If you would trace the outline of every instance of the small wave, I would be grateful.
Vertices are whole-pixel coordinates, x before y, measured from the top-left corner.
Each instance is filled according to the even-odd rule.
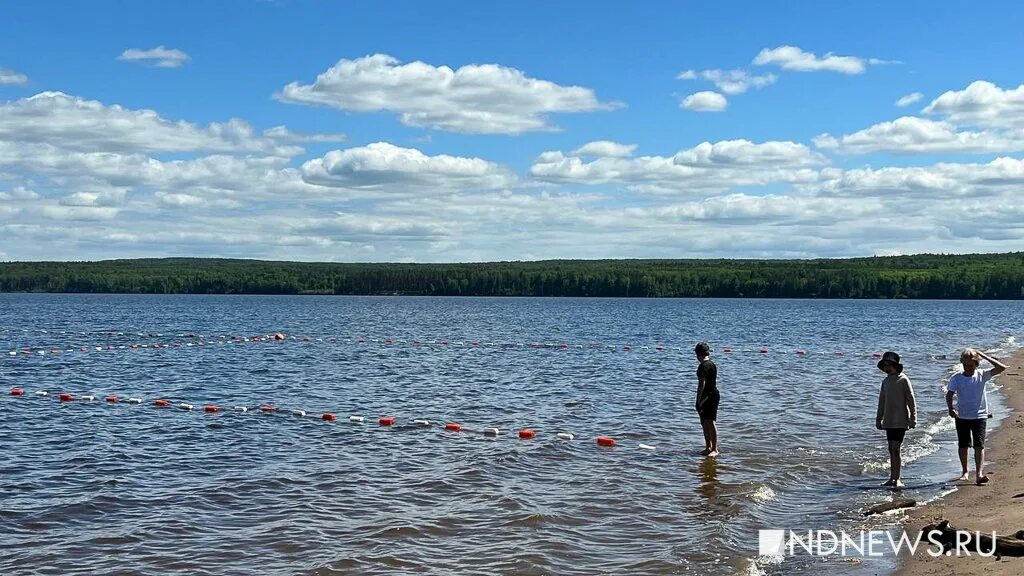
[[[759,485],[750,495],[750,499],[757,503],[762,504],[775,499],[777,496],[776,492],[771,488],[766,485]]]
[[[917,440],[904,444],[902,461],[904,466],[933,453],[939,450],[939,445],[933,442],[933,433],[927,432]],[[878,460],[874,460],[867,462],[862,465],[862,474],[866,475],[876,472],[888,469],[890,464],[888,457]],[[929,432],[932,426],[940,427],[936,430],[949,429],[953,428],[952,420],[948,417],[942,418],[950,421],[949,428],[942,428],[943,424],[942,420],[928,428]]]

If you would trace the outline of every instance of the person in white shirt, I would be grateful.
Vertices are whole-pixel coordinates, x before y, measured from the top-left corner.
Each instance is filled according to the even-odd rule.
[[[968,465],[968,451],[973,445],[975,458],[975,477],[977,485],[982,485],[990,481],[984,473],[984,448],[987,420],[990,416],[987,400],[986,384],[990,379],[1006,370],[1006,366],[997,360],[978,350],[971,348],[966,348],[961,355],[962,371],[954,375],[949,379],[946,396],[949,415],[955,419],[958,441],[959,457],[963,471],[957,481],[965,481],[969,480]],[[980,360],[987,360],[993,367],[986,370],[979,370]],[[953,403],[954,395],[957,400],[955,409]]]

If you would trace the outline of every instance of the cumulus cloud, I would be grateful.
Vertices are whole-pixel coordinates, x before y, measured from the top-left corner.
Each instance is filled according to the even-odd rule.
[[[295,82],[286,85],[276,97],[284,102],[326,106],[350,112],[392,112],[398,114],[401,122],[408,126],[432,128],[451,132],[516,134],[532,131],[547,131],[557,129],[547,119],[548,114],[597,111],[615,108],[618,104],[601,102],[591,89],[578,86],[563,86],[550,81],[528,77],[523,71],[494,64],[466,65],[456,70],[419,61],[403,64],[390,55],[376,54],[352,60],[343,59],[317,77],[314,83],[305,85]]]
[[[366,146],[328,152],[324,157],[308,161],[302,167],[302,176],[306,182],[323,186],[350,188],[380,187],[387,185],[414,185],[439,189],[468,188],[499,188],[511,184],[513,180],[511,175],[499,165],[482,159],[443,155],[429,156],[416,149],[399,147],[386,142],[378,142]]]
[[[0,68],[0,86],[5,85],[23,85],[28,83],[28,77],[24,74],[5,68]]]
[[[117,59],[121,61],[135,62],[139,63],[148,64],[162,68],[178,68],[191,59],[189,55],[182,51],[177,49],[169,49],[161,45],[154,48],[148,49],[142,49],[134,48],[126,49]]]
[[[263,131],[263,136],[267,138],[282,142],[292,142],[331,143],[344,142],[348,140],[346,134],[336,133],[322,133],[306,134],[293,132],[283,125],[271,128]]]
[[[638,146],[634,144],[623,144],[605,140],[588,142],[571,153],[574,155],[584,157],[628,157],[632,155]]]
[[[932,101],[922,112],[943,116],[949,121],[961,125],[972,125],[1002,128],[1009,127],[1024,128],[1024,83],[1014,89],[1003,89],[990,82],[984,81],[974,81],[962,91],[947,91]]]
[[[1024,84],[1015,89],[1003,89],[988,82],[976,81],[963,90],[945,92],[924,108],[923,113],[941,117],[937,120],[915,116],[908,116],[876,124],[860,131],[838,137],[826,133],[815,138],[814,142],[819,148],[857,154],[884,151],[903,153],[977,153],[1010,152],[1024,150]],[[898,103],[920,94],[916,93],[902,98]]]
[[[753,65],[775,65],[785,70],[805,72],[820,71],[832,71],[847,74],[860,74],[865,71],[867,63],[864,58],[849,56],[838,56],[830,52],[820,57],[813,53],[805,51],[798,47],[785,45],[770,49],[762,49],[753,61]],[[881,63],[882,61],[875,59],[870,63]]]
[[[1002,157],[987,163],[942,163],[920,167],[904,167],[866,168],[847,170],[827,169],[822,171],[821,180],[806,189],[818,195],[837,197],[878,197],[937,201],[971,197],[982,197],[1003,194],[1012,196],[1024,182],[1024,160]],[[956,210],[957,206],[951,206],[950,210]],[[914,206],[915,211],[922,206]]]
[[[903,96],[896,101],[895,105],[899,107],[905,107],[917,102],[923,99],[923,94],[919,92],[914,92]]]
[[[701,91],[692,94],[683,99],[680,104],[682,108],[693,111],[712,112],[717,112],[724,111],[727,106],[727,99],[722,95],[716,92],[710,91]]]
[[[30,97],[0,104],[0,141],[49,144],[69,150],[115,152],[246,152],[292,156],[303,152],[301,147],[281,145],[272,138],[260,137],[248,123],[240,119],[232,119],[222,123],[212,123],[205,127],[182,121],[170,121],[151,110],[135,110],[84,99],[59,92],[43,92]]]
[[[603,157],[588,161],[578,156],[565,156],[562,152],[554,151],[543,153],[531,167],[531,174],[535,179],[546,182],[620,186],[632,192],[656,194],[702,193],[711,194],[737,187],[763,185],[774,183],[800,183],[813,182],[817,176],[816,166],[824,163],[824,159],[803,145],[790,142],[768,142],[759,144],[742,140],[706,143],[679,152],[672,157],[648,156],[633,158]]]
[[[715,69],[702,71],[688,70],[678,74],[677,79],[688,80],[694,80],[700,78],[711,82],[722,92],[729,95],[741,94],[752,88],[760,88],[772,84],[777,80],[777,76],[771,73],[759,76],[751,74],[744,70],[722,70]]]
[[[879,123],[861,131],[839,137],[823,134],[814,139],[815,145],[821,149],[853,154],[862,154],[885,151],[900,153],[983,153],[1024,150],[1024,132],[1010,133],[986,130],[982,131],[959,130],[953,123],[916,117],[902,117],[892,121]]]

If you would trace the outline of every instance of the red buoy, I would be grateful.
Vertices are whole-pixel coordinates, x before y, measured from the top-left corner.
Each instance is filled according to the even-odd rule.
[[[632,346],[630,345],[625,345],[623,348],[624,351],[630,351],[632,350]]]
[[[220,411],[220,407],[213,405],[205,405],[204,408],[204,412],[211,413],[216,413]]]
[[[768,353],[768,352],[767,348],[762,347],[759,352],[762,354],[764,354]]]
[[[871,358],[878,359],[882,357],[882,354],[878,353],[873,353]]]
[[[835,355],[838,356],[843,356],[844,354],[844,353],[840,351],[841,352],[835,352]]]
[[[519,438],[524,439],[530,439],[535,438],[536,434],[535,430],[529,429],[523,429],[519,431]]]
[[[445,425],[445,429],[448,430],[453,431],[457,431],[455,432],[461,431],[461,425],[460,425],[456,423],[448,423]]]
[[[278,410],[276,406],[272,405],[265,405],[260,407],[260,410],[265,413],[275,412]]]
[[[379,420],[379,426],[390,426],[394,425],[396,421],[394,417],[381,417]]]
[[[599,446],[612,447],[616,445],[614,438],[603,436],[599,436],[601,437],[597,437],[596,441]]]
[[[68,402],[73,401],[74,397],[72,394],[68,393],[63,393],[58,396],[59,401],[64,402]]]
[[[663,345],[657,345],[655,348],[656,350],[661,351],[665,349]]]
[[[723,351],[725,353],[732,353],[733,350],[730,348],[724,348]]]
[[[113,395],[109,396],[108,395],[105,399],[106,402],[111,403],[117,403],[118,401],[118,397]]]
[[[159,399],[154,401],[154,406],[159,407],[165,407],[169,406],[169,400]]]
[[[806,351],[802,350],[797,350],[796,353],[798,355],[806,355]]]
[[[12,396],[23,396],[24,394],[24,390],[19,388],[12,388],[10,392],[11,397]]]
[[[336,415],[332,413],[324,413],[321,418],[325,421],[335,421],[336,419]]]

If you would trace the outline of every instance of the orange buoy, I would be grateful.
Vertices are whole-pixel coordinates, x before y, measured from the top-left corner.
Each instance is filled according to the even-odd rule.
[[[204,408],[204,412],[211,413],[216,413],[220,411],[220,407],[213,405],[205,405]]]
[[[597,437],[596,441],[599,446],[613,447],[617,444],[613,438],[604,436],[599,436],[601,437]]]
[[[154,401],[154,405],[157,407],[165,407],[169,406],[169,400],[159,399]]]
[[[106,402],[111,403],[117,403],[119,399],[118,398],[117,396],[113,395],[109,396],[108,395],[105,399]]]
[[[455,432],[461,431],[461,425],[460,425],[456,423],[448,423],[445,425],[445,429],[448,430],[453,431],[457,431]]]
[[[381,417],[379,420],[379,426],[390,426],[394,425],[396,421],[394,417]]]
[[[336,415],[332,413],[324,413],[321,418],[325,421],[335,421],[336,419]]]
[[[24,390],[19,388],[12,388],[10,392],[11,397],[12,396],[23,396],[24,394]]]
[[[68,393],[63,393],[58,396],[59,401],[64,402],[68,402],[73,401],[74,397],[72,394]]]
[[[519,438],[524,439],[530,439],[535,438],[536,434],[535,430],[529,429],[523,429],[519,431]]]
[[[275,412],[278,410],[276,406],[272,405],[265,405],[260,407],[260,410],[265,413]]]

